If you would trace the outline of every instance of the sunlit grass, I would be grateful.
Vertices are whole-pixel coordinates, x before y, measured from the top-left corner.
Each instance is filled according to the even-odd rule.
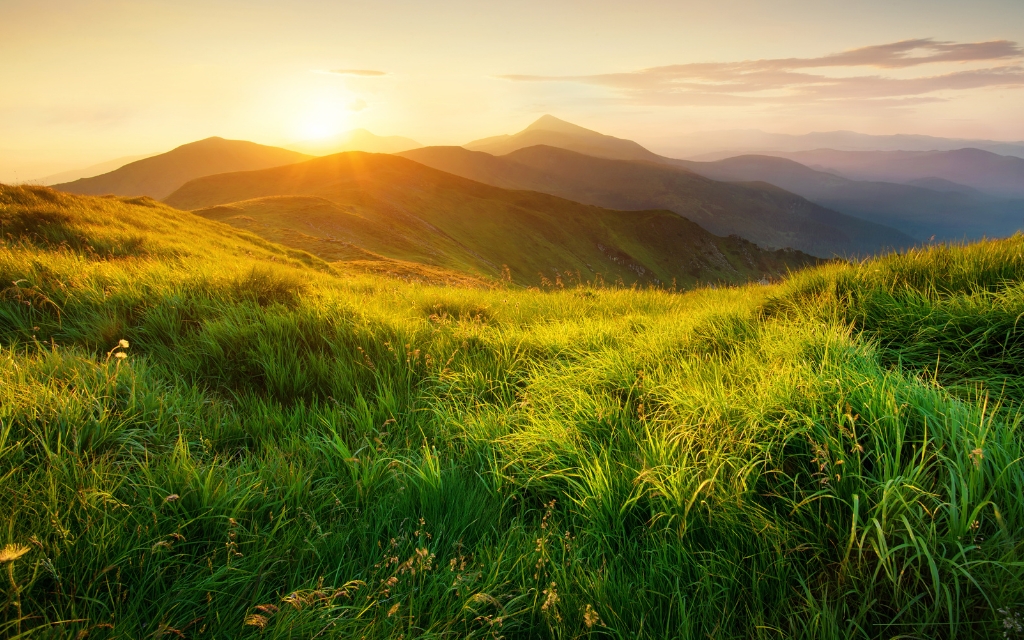
[[[924,251],[857,264],[833,264],[798,274],[780,285],[673,292],[584,287],[555,291],[433,287],[366,275],[338,275],[314,258],[150,202],[71,198],[41,189],[0,189],[0,499],[4,599],[0,634],[106,637],[736,637],[1014,637],[1024,605],[1021,338],[1017,320],[1024,312],[1024,238]]]

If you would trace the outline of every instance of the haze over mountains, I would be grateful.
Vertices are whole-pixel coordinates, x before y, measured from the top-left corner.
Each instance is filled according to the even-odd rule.
[[[308,140],[286,145],[287,148],[314,156],[320,156],[349,151],[359,151],[375,153],[396,153],[424,146],[414,140],[399,136],[378,136],[364,129],[356,129],[333,136]]]
[[[834,172],[856,180],[880,180],[909,183],[940,179],[1002,197],[1024,197],[1024,158],[996,154],[973,147],[946,151],[846,151],[826,149],[777,154],[808,166]]]
[[[821,205],[859,218],[894,227],[920,241],[928,240],[933,236],[938,240],[954,240],[1011,235],[1024,225],[1024,200],[1006,200],[990,196],[973,189],[938,178],[923,178],[916,184],[900,184],[889,182],[852,180],[832,173],[816,170],[794,161],[779,157],[748,155],[711,162],[674,161],[678,165],[715,180],[740,182],[764,181],[805,197]]]
[[[1008,142],[935,137],[922,135],[871,135],[848,131],[814,132],[802,135],[770,133],[758,130],[726,130],[695,133],[667,138],[659,146],[667,155],[694,160],[715,160],[746,154],[774,154],[825,149],[852,151],[947,151],[968,148],[976,148],[997,154],[1024,158],[1024,141]]]
[[[588,279],[659,284],[719,281],[732,282],[778,274],[813,261],[811,257],[794,251],[764,251],[745,239],[717,237],[694,223],[668,211],[623,212],[588,206],[541,193],[501,189],[439,171],[402,157],[350,152],[267,170],[214,175],[189,182],[166,199],[167,204],[244,228],[331,260],[371,260],[390,259],[422,263],[496,278],[507,265],[514,281],[536,284],[540,274],[553,280],[570,271]]]
[[[29,182],[41,184],[47,186],[62,184],[85,178],[89,178],[113,171],[128,164],[158,154],[143,154],[123,157],[77,169],[65,171],[40,178]]]

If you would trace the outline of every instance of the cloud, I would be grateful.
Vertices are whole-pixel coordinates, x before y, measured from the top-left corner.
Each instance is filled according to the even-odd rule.
[[[609,88],[632,102],[649,105],[681,105],[726,106],[750,104],[798,105],[814,103],[859,101],[882,106],[905,106],[942,100],[936,93],[947,91],[964,91],[988,87],[1024,87],[1024,50],[1017,43],[1003,40],[972,43],[958,43],[922,38],[860,48],[813,58],[786,58],[717,63],[696,63],[661,66],[631,72],[575,76],[506,75],[501,78],[519,82],[577,82]],[[974,63],[973,68],[942,73],[894,76],[886,71],[949,63]],[[829,75],[828,70],[841,70],[846,73]]]
[[[388,75],[387,72],[377,70],[359,69],[337,69],[333,70],[330,70],[325,73],[347,76],[366,77],[379,77]]]

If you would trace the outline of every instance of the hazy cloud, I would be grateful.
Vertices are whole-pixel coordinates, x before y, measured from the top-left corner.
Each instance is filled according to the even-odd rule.
[[[787,58],[718,63],[698,63],[653,67],[632,72],[578,76],[550,76],[508,75],[500,77],[514,81],[568,81],[608,87],[634,102],[653,105],[695,105],[718,106],[753,104],[802,104],[835,101],[867,101],[880,106],[904,106],[940,100],[934,93],[942,91],[960,91],[989,87],[1024,86],[1024,51],[1017,43],[1003,40],[973,43],[957,43],[922,38],[859,48],[815,58]],[[979,63],[984,67],[913,77],[883,75],[880,71],[850,75],[848,70],[867,67],[879,70],[902,69],[937,63]],[[844,75],[826,75],[820,71],[829,69],[847,69]]]
[[[57,125],[58,126],[67,125],[97,127],[108,127],[121,124],[130,119],[135,115],[134,111],[128,108],[120,106],[103,106],[91,108],[71,107],[60,107],[41,110],[35,114],[38,121],[47,126]]]
[[[387,72],[377,70],[359,69],[337,69],[328,71],[329,73],[346,76],[369,77],[378,77],[387,75]]]

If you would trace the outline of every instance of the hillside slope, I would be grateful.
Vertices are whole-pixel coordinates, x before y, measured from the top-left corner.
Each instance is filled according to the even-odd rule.
[[[690,284],[697,281],[735,282],[775,275],[813,261],[809,256],[793,251],[763,251],[744,239],[713,236],[696,224],[667,211],[622,212],[584,205],[541,193],[501,189],[439,171],[401,157],[351,152],[268,170],[217,175],[191,181],[166,199],[168,204],[246,228],[333,260],[361,251],[498,278],[506,265],[517,282],[538,284],[543,277],[553,281],[573,272],[586,280],[597,278],[651,284]]]
[[[836,262],[803,271],[778,285],[674,291],[586,286],[553,291],[425,286],[365,275],[339,277],[317,259],[148,199],[80,197],[41,188],[0,186],[0,552],[7,605],[0,610],[0,635],[13,638],[371,638],[375,640],[614,637],[640,640],[730,638],[1008,638],[1024,601],[1024,236],[965,246],[942,246],[861,262]]]
[[[463,147],[472,151],[479,151],[495,155],[504,155],[520,149],[540,145],[544,145],[571,150],[580,153],[597,157],[633,160],[659,161],[660,157],[633,141],[610,136],[569,123],[549,115],[544,115],[523,130],[515,134],[495,136],[467,143]]]
[[[147,196],[157,199],[162,199],[186,182],[198,177],[226,172],[252,170],[284,165],[310,159],[308,155],[289,150],[249,142],[213,137],[180,146],[168,152],[133,162],[105,174],[54,185],[53,188],[70,193],[85,195],[100,195]]]
[[[832,211],[779,188],[764,184],[726,184],[665,163],[639,162],[599,158],[552,147],[538,146],[519,150],[499,157],[455,147],[430,147],[406,152],[400,155],[433,167],[479,181],[508,188],[536,190],[577,201],[615,209],[667,209],[685,217],[718,235],[737,235],[765,247],[790,247],[822,257],[859,253],[868,254],[914,244],[912,238],[894,229]]]
[[[937,178],[919,180],[917,185],[853,180],[835,174],[812,169],[793,160],[770,156],[746,155],[713,162],[672,161],[677,165],[715,180],[732,181],[764,181],[800,195],[825,207],[880,224],[891,226],[920,240],[927,240],[932,236],[940,240],[976,239],[1011,235],[1024,225],[1024,200],[1007,200],[991,197],[967,187]]]

